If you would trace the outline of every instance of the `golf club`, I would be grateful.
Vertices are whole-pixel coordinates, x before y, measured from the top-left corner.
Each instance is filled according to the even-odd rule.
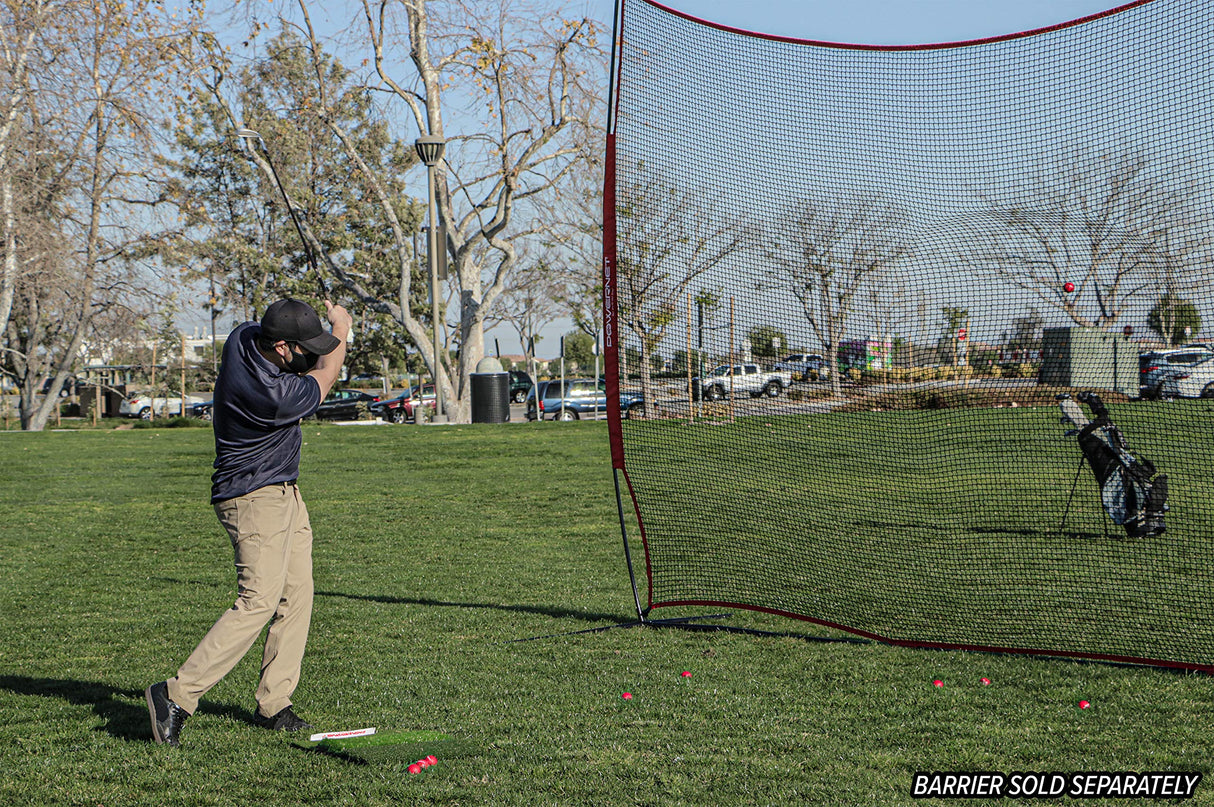
[[[265,143],[264,138],[255,130],[245,127],[240,127],[233,134],[245,141],[255,141],[261,144],[261,149],[273,179],[279,190],[299,236],[310,268],[317,280],[321,294],[322,299],[329,299],[330,292],[322,274],[319,269],[294,207],[282,184]],[[349,345],[353,342],[353,326],[347,333],[346,341]]]
[[[302,243],[309,266],[315,275],[320,287],[322,298],[328,298],[329,290],[318,267],[302,228],[297,214],[281,182],[263,138],[258,131],[243,127],[235,130],[235,135],[243,140],[250,141],[255,141],[261,144],[261,149],[272,176],[281,194]]]

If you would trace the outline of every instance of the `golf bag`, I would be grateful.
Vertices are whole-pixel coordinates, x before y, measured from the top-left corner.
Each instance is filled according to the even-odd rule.
[[[1129,538],[1139,538],[1157,535],[1165,531],[1164,514],[1167,510],[1167,474],[1156,474],[1156,468],[1149,460],[1136,458],[1129,452],[1128,445],[1119,428],[1113,423],[1103,402],[1093,393],[1079,393],[1077,400],[1089,406],[1094,417],[1090,422],[1075,403],[1065,396],[1059,401],[1066,421],[1076,425],[1079,446],[1100,487],[1102,504],[1113,522],[1124,527]]]

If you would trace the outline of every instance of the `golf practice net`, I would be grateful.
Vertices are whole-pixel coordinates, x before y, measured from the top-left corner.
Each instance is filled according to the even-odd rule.
[[[642,613],[668,606],[738,607],[783,614],[906,646],[1006,650],[1214,670],[1214,399],[1214,346],[1211,282],[1214,277],[1214,5],[1196,0],[1146,0],[1051,28],[980,41],[904,47],[844,45],[758,35],[705,22],[645,0],[620,0],[617,12],[604,203],[604,334],[613,467],[622,486],[624,528],[638,528],[645,556],[637,565]],[[1161,365],[1157,353],[1184,345],[1187,365]],[[620,392],[642,394],[645,403],[621,413]]]

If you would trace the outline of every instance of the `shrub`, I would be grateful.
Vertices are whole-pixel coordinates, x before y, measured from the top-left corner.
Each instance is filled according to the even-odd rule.
[[[133,428],[180,428],[209,427],[211,423],[198,418],[184,417],[178,415],[165,418],[159,418],[155,420],[136,420],[133,424]]]

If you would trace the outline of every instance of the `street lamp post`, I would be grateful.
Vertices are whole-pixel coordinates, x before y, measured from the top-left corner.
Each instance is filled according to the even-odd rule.
[[[433,372],[436,410],[433,422],[440,423],[448,421],[440,381],[440,326],[441,320],[438,272],[437,218],[435,168],[442,158],[445,146],[445,139],[432,135],[425,135],[415,140],[415,149],[420,158],[427,167],[428,183],[428,217],[429,221],[428,242],[428,261],[431,285],[434,363]]]

